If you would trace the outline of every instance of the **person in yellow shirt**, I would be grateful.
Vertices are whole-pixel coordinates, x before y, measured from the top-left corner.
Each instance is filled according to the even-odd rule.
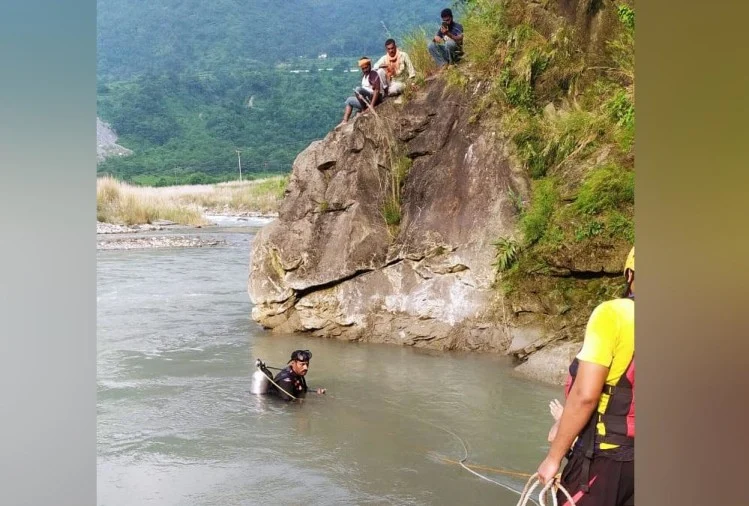
[[[566,402],[558,421],[550,432],[551,446],[546,457],[538,469],[539,478],[544,485],[556,476],[564,456],[568,459],[561,477],[561,483],[570,493],[577,506],[634,506],[634,448],[635,424],[634,379],[635,375],[634,346],[634,304],[635,282],[634,251],[633,247],[625,263],[624,273],[627,285],[624,297],[604,302],[595,308],[588,321],[582,348],[571,365],[566,387]],[[566,498],[561,492],[557,495],[559,504],[566,505]]]

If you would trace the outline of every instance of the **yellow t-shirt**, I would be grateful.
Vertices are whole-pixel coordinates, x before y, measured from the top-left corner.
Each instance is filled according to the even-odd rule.
[[[627,369],[634,354],[634,301],[630,299],[615,299],[601,304],[593,311],[587,325],[582,349],[577,356],[579,360],[597,364],[610,368],[606,380],[606,384],[615,386]],[[599,413],[604,413],[610,396],[603,392],[597,409]],[[605,429],[603,424],[599,422],[597,426],[598,435],[605,435]],[[599,448],[604,449],[616,448],[617,445],[601,443]]]

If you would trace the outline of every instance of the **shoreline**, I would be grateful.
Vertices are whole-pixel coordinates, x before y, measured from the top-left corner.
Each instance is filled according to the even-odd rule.
[[[194,235],[162,234],[145,235],[144,232],[151,232],[181,230],[188,232],[200,229],[234,225],[238,222],[246,222],[252,220],[258,220],[257,226],[262,226],[276,218],[278,214],[249,211],[227,211],[223,209],[219,211],[214,209],[204,211],[203,216],[209,223],[204,225],[190,225],[180,224],[167,220],[155,220],[151,223],[132,225],[123,225],[97,221],[97,250],[123,250],[146,249],[210,247],[225,245],[226,241],[199,237]],[[128,235],[128,237],[115,237],[121,235]]]

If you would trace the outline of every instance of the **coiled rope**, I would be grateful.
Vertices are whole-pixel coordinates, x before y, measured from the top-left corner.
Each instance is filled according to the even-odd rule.
[[[576,503],[564,486],[560,484],[559,476],[556,476],[548,482],[540,491],[538,497],[540,506],[546,506],[546,498],[547,492],[551,491],[553,506],[558,506],[557,495],[557,491],[560,489],[567,499],[567,503],[571,506],[575,506]],[[538,473],[534,473],[529,479],[524,488],[521,495],[517,506],[526,506],[529,500],[533,500],[532,497],[533,491],[541,484]]]

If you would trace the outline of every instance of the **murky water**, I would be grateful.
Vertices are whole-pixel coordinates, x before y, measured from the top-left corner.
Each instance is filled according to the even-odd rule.
[[[482,466],[477,471],[513,489],[521,490],[525,480],[496,470],[533,471],[544,455],[549,424],[548,400],[562,392],[512,376],[510,364],[504,357],[463,353],[441,353],[384,345],[349,343],[298,336],[275,336],[264,331],[249,318],[251,306],[246,290],[250,245],[257,227],[227,225],[199,231],[225,239],[228,245],[214,248],[98,252],[98,504],[105,505],[406,504],[517,504],[517,494],[474,476],[455,463],[465,456],[461,438],[469,448],[468,464]],[[248,390],[256,356],[270,364],[283,367],[292,349],[310,349],[313,353],[307,384],[327,387],[328,395],[311,395],[299,405],[251,395]]]

